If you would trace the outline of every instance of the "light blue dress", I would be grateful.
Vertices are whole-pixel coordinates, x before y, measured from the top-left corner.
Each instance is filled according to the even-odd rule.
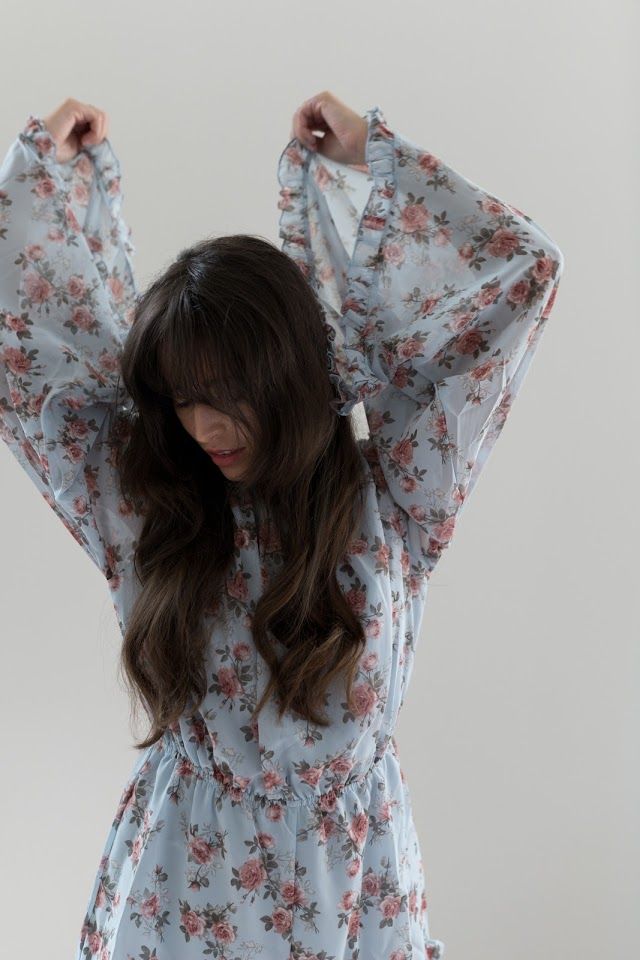
[[[429,933],[427,884],[407,786],[393,734],[410,679],[430,578],[508,414],[552,309],[563,265],[561,250],[529,216],[492,195],[389,127],[378,106],[368,110],[367,169],[331,162],[292,139],[279,157],[280,238],[321,300],[334,337],[329,352],[342,415],[362,400],[371,436],[359,441],[368,481],[366,514],[337,577],[364,626],[367,640],[352,700],[336,687],[327,701],[330,728],[317,728],[289,713],[279,722],[272,702],[255,722],[251,713],[267,682],[266,666],[251,640],[251,615],[263,587],[282,561],[277,537],[258,533],[251,501],[235,497],[236,550],[219,610],[210,620],[207,698],[137,757],[117,805],[82,922],[77,957],[105,960],[172,960],[203,957],[230,960],[402,960],[444,957],[444,943]],[[118,496],[114,463],[120,419],[130,400],[116,391],[119,351],[131,325],[136,297],[131,234],[121,215],[120,167],[109,140],[83,150],[68,164],[58,164],[43,121],[31,115],[0,167],[0,432],[21,466],[105,578],[123,631],[137,594],[132,559],[141,520]]]

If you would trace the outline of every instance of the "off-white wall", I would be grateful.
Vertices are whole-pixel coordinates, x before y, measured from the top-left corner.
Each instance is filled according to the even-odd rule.
[[[637,4],[629,2],[371,2],[166,3],[4,2],[2,18],[0,149],[4,153],[30,113],[46,114],[69,96],[96,104],[111,115],[110,139],[123,165],[124,212],[132,228],[142,286],[184,246],[207,234],[243,231],[277,239],[276,160],[289,137],[291,116],[301,101],[326,87],[360,112],[379,103],[389,123],[481,185],[529,213],[555,239],[565,254],[565,271],[547,332],[513,411],[460,523],[454,544],[434,575],[416,665],[397,735],[423,849],[432,935],[445,940],[448,960],[630,957],[638,948],[638,678],[637,635],[638,313],[631,286],[638,258]],[[73,957],[98,858],[132,759],[127,700],[115,677],[120,635],[103,579],[2,446],[0,453],[2,680],[1,952],[7,956]]]

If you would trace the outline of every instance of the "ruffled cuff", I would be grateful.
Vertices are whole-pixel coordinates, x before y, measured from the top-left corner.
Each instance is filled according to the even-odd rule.
[[[339,316],[326,315],[327,349],[327,365],[336,396],[331,405],[339,415],[348,415],[356,404],[381,393],[393,379],[396,364],[384,343],[373,339],[368,328],[370,313],[377,288],[381,245],[395,190],[395,139],[380,108],[375,106],[362,115],[367,119],[368,127],[365,149],[365,161],[373,179],[371,193],[359,223],[353,255],[347,273],[347,290]],[[308,198],[307,182],[310,159],[316,154],[294,137],[281,154],[278,166],[278,177],[281,189],[279,235],[283,242],[282,249],[292,258],[315,289],[314,266],[309,239]]]
[[[122,201],[120,164],[108,139],[104,138],[100,143],[83,146],[73,158],[64,164],[56,161],[56,145],[42,118],[33,114],[29,114],[26,124],[18,136],[21,141],[32,150],[40,161],[46,164],[53,179],[65,189],[70,189],[78,178],[86,181],[88,176],[86,161],[86,155],[90,156],[97,180],[102,190],[110,211],[115,220],[119,221]],[[127,244],[130,253],[135,251],[128,234],[120,238]]]

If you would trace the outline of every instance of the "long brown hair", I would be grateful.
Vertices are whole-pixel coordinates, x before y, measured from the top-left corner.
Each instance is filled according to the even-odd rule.
[[[145,517],[133,561],[141,587],[126,627],[120,664],[134,704],[142,703],[152,724],[148,736],[135,745],[142,749],[154,743],[188,706],[195,712],[207,692],[205,614],[217,610],[235,545],[230,493],[240,493],[256,504],[276,535],[283,561],[277,576],[268,583],[254,609],[251,624],[254,641],[271,674],[257,712],[274,692],[280,718],[288,708],[316,725],[329,725],[321,711],[329,685],[338,677],[345,683],[348,701],[365,638],[363,627],[340,587],[336,574],[363,513],[365,474],[350,416],[340,416],[329,406],[334,394],[326,363],[327,342],[321,305],[297,265],[273,244],[256,235],[238,234],[206,239],[182,251],[174,263],[150,284],[137,303],[121,359],[121,378],[133,402],[125,442],[119,447],[117,464],[121,493]],[[173,405],[174,396],[212,405],[252,431],[252,460],[241,481],[228,480],[179,421]],[[279,657],[273,639],[284,645],[287,653]],[[245,416],[246,404],[255,416],[253,426]]]

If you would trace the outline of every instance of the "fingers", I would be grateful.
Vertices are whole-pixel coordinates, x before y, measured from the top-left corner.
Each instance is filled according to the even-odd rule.
[[[300,140],[303,144],[311,149],[317,149],[317,139],[313,132],[314,130],[324,133],[328,131],[329,127],[323,115],[324,95],[320,94],[305,101],[294,113],[291,132],[291,136]]]

